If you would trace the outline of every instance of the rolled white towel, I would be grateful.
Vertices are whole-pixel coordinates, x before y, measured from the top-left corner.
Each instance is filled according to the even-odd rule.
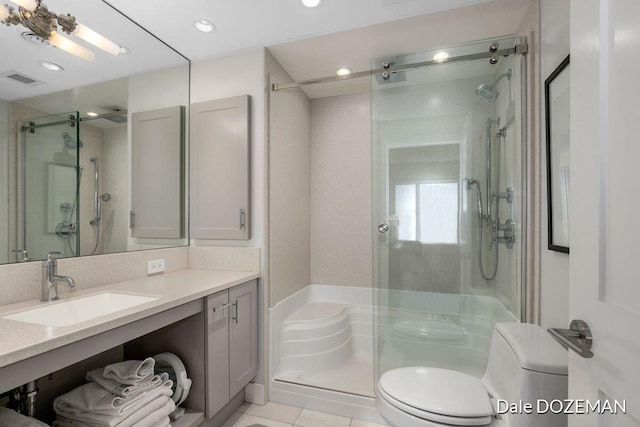
[[[75,389],[56,398],[53,404],[55,413],[66,416],[66,414],[79,414],[84,413],[117,417],[133,412],[159,396],[170,396],[174,393],[171,388],[173,384],[171,380],[168,380],[159,387],[139,393],[130,398],[124,398],[114,395],[94,382],[90,382],[78,387]]]
[[[48,425],[33,418],[28,417],[18,413],[8,408],[0,407],[0,427],[49,427]]]
[[[160,396],[132,413],[117,417],[87,413],[83,413],[71,414],[73,413],[58,414],[56,421],[54,425],[61,427],[74,427],[78,426],[91,427],[130,427],[139,423],[157,413],[159,419],[168,416],[175,408],[175,404],[171,398],[167,396]],[[156,425],[150,424],[150,426],[157,427]]]
[[[154,374],[155,361],[151,356],[142,361],[130,360],[108,365],[103,369],[103,377],[117,381],[123,384],[127,384],[132,385],[137,383]]]
[[[131,397],[138,394],[138,393],[152,389],[162,385],[169,379],[168,374],[164,372],[158,375],[152,375],[145,378],[134,384],[127,384],[120,381],[104,377],[103,373],[105,369],[96,369],[86,373],[86,380],[95,382],[105,389],[118,396],[126,398]]]

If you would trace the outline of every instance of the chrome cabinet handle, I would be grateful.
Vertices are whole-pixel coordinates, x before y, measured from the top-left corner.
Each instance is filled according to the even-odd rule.
[[[232,305],[234,306],[235,312],[232,318],[235,322],[237,325],[238,321],[238,301],[236,300]]]
[[[239,228],[242,229],[245,227],[245,213],[243,209],[240,209],[239,212],[240,225]]]
[[[234,305],[234,303],[226,303],[228,304],[223,304],[212,308],[211,310],[214,312],[216,312],[224,309],[230,306]]]
[[[238,323],[238,304],[237,300],[235,301],[236,302],[223,304],[212,308],[211,311],[216,312],[232,306],[234,307],[234,314],[232,317],[236,324]]]
[[[547,330],[565,349],[574,351],[584,358],[592,358],[593,354],[590,350],[593,341],[590,329],[587,323],[582,320],[572,320],[570,324],[570,329],[551,328]]]
[[[389,229],[389,228],[388,224],[384,223],[383,223],[378,226],[378,231],[381,233],[386,233]]]

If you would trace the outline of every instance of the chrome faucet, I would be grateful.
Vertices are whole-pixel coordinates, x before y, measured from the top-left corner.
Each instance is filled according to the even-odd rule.
[[[10,252],[17,254],[21,254],[22,255],[22,259],[18,259],[17,262],[27,262],[31,261],[30,257],[29,259],[27,250],[23,249],[14,249]]]
[[[57,259],[52,259],[52,255],[62,255],[64,252],[53,251],[48,253],[47,260],[43,261],[42,265],[43,269],[42,280],[42,296],[41,301],[48,302],[59,299],[58,295],[57,284],[58,281],[65,281],[70,288],[74,288],[76,284],[72,278],[67,276],[62,276],[57,274]]]

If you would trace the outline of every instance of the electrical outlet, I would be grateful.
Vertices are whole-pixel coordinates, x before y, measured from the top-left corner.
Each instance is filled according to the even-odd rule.
[[[153,275],[163,273],[165,272],[165,259],[158,259],[156,260],[151,260],[147,262],[147,274],[149,275]]]

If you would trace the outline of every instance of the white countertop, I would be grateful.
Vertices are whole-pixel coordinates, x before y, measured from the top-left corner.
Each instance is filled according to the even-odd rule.
[[[154,296],[155,300],[107,315],[65,327],[52,327],[4,319],[0,318],[0,368],[130,323],[246,282],[258,278],[260,273],[231,271],[189,269],[80,290],[62,294],[59,301],[48,303],[32,300],[0,306],[0,317],[16,312],[38,307],[47,304],[52,304],[79,297],[106,292],[116,292]]]

